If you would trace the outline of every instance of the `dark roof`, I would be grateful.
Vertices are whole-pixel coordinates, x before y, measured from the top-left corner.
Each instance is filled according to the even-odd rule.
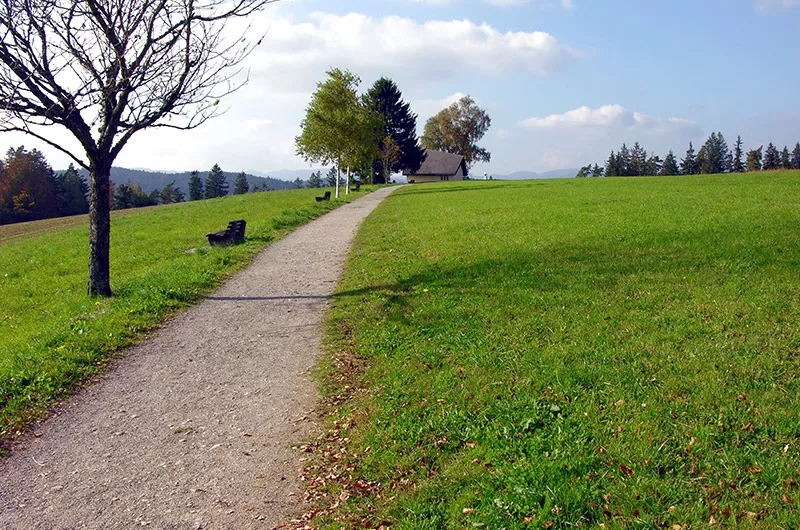
[[[434,150],[425,150],[426,157],[418,171],[412,172],[404,170],[403,174],[408,176],[421,175],[453,175],[457,173],[459,169],[465,161],[463,156]]]

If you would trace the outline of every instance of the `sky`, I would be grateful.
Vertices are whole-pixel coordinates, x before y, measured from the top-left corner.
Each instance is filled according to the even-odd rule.
[[[150,130],[137,133],[118,157],[115,166],[161,170],[207,170],[216,162],[226,171],[269,171],[318,167],[296,156],[294,141],[312,94],[331,68],[349,69],[361,78],[364,92],[381,76],[393,79],[417,116],[417,132],[421,135],[427,119],[463,95],[470,95],[491,116],[491,127],[479,144],[491,151],[491,162],[474,165],[473,174],[506,174],[517,171],[547,171],[605,162],[610,151],[637,141],[650,152],[664,156],[670,148],[681,159],[691,140],[697,149],[713,131],[722,132],[731,148],[740,134],[747,150],[770,142],[791,147],[800,140],[800,0],[613,0],[355,0],[351,1],[286,0],[270,5],[251,21],[250,36],[265,38],[246,63],[250,79],[242,89],[219,102],[227,112],[193,131]],[[14,133],[0,133],[0,149],[20,145],[41,150],[55,169],[65,168],[70,159],[35,139]],[[64,145],[72,145],[68,134],[48,127],[48,134]]]

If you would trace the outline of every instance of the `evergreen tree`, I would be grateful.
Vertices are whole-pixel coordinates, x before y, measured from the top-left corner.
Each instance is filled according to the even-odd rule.
[[[372,181],[376,183],[385,183],[388,177],[392,173],[408,169],[414,171],[418,170],[422,163],[424,156],[424,150],[420,147],[416,132],[416,122],[417,116],[411,112],[409,104],[403,101],[401,92],[397,86],[392,80],[385,78],[379,78],[366,94],[365,99],[367,106],[383,117],[383,124],[382,133],[377,140],[380,148],[386,145],[394,146],[397,150],[396,157],[379,157],[373,165]]]
[[[763,145],[757,149],[752,150],[748,152],[746,157],[747,163],[747,171],[750,172],[760,171],[762,168],[762,157]]]
[[[89,187],[85,180],[81,178],[77,170],[72,163],[67,170],[60,174],[55,175],[54,179],[58,208],[58,214],[62,216],[68,216],[88,213],[89,209],[88,197]]]
[[[203,199],[205,195],[203,182],[199,175],[199,171],[195,170],[191,172],[188,183],[189,191],[189,200],[194,201]]]
[[[785,146],[781,153],[780,160],[780,165],[782,169],[791,169],[792,165],[789,151],[787,146]]]
[[[185,198],[184,194],[179,187],[175,187],[175,181],[173,180],[162,188],[160,195],[160,200],[161,204],[169,204],[183,202]]]
[[[632,170],[631,155],[630,151],[624,142],[618,154],[618,166],[619,176],[629,176],[633,175]]]
[[[293,182],[294,187],[297,189],[301,189],[305,187],[304,181],[299,177],[297,177]]]
[[[665,176],[671,176],[678,175],[680,171],[677,160],[672,150],[670,150],[663,163],[661,168],[660,175]]]
[[[148,204],[146,205],[155,205],[159,204],[160,200],[160,192],[156,189],[155,189],[150,192],[150,194],[147,194],[148,200]]]
[[[234,195],[244,194],[248,193],[250,188],[248,183],[246,174],[243,172],[237,173],[237,176],[234,185]]]
[[[770,142],[765,150],[762,168],[764,170],[774,170],[780,168],[780,154],[776,147]]]
[[[638,142],[635,142],[630,154],[630,170],[629,174],[632,176],[641,176],[647,174],[647,154],[646,150],[642,148]]]
[[[690,142],[689,147],[686,153],[685,158],[681,161],[680,168],[680,173],[683,175],[692,175],[696,174],[698,170],[696,157],[692,142]]]
[[[319,171],[315,172],[312,172],[308,180],[308,188],[318,188],[322,187],[322,180],[321,175]]]
[[[701,148],[697,155],[696,164],[699,170],[698,172],[704,174],[713,174],[724,173],[730,171],[731,159],[729,150],[726,142],[721,132],[716,133],[712,132],[710,136]]]
[[[576,175],[576,178],[586,178],[591,177],[591,175],[592,167],[590,163],[589,165],[581,167]]]
[[[740,173],[744,171],[743,157],[742,142],[741,136],[738,136],[737,139],[732,157],[732,166],[731,170],[736,173]]]
[[[325,182],[327,187],[334,187],[337,185],[338,171],[336,167],[333,167],[328,171]]]
[[[214,164],[210,172],[207,176],[205,186],[205,199],[228,196],[228,186],[225,174],[219,166],[218,164]]]
[[[612,150],[606,163],[605,168],[605,176],[610,177],[619,176],[620,174],[618,157],[613,150]]]
[[[599,165],[595,163],[592,169],[592,177],[603,177],[603,169]]]
[[[658,155],[652,155],[646,162],[644,172],[643,174],[649,176],[655,176],[659,174],[662,168],[662,161]]]
[[[800,169],[800,142],[798,142],[794,148],[792,152],[792,156],[791,165],[792,169]]]
[[[127,209],[133,207],[133,195],[130,183],[125,183],[116,186],[114,195],[113,210]]]

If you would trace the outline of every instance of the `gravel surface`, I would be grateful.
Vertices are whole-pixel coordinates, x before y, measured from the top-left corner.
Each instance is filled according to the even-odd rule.
[[[317,430],[316,390],[308,373],[319,356],[323,315],[360,222],[395,188],[383,188],[321,217],[268,247],[244,270],[196,306],[178,316],[138,346],[131,348],[101,379],[64,404],[7,458],[0,458],[0,529],[156,528],[165,529],[229,529],[272,528],[301,510],[302,489],[296,478],[300,468],[299,455],[289,447]]]

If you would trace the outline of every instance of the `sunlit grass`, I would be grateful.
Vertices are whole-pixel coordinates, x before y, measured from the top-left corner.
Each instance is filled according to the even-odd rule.
[[[247,263],[262,248],[291,229],[339,205],[341,201],[317,203],[314,199],[320,190],[295,190],[252,194],[175,205],[115,216],[112,222],[111,270],[113,299],[94,299],[86,296],[88,268],[88,227],[84,224],[65,229],[71,222],[27,223],[31,236],[26,238],[16,227],[13,239],[0,245],[0,442],[27,422],[41,415],[52,402],[98,371],[114,351],[132,342],[172,313],[186,307]],[[247,223],[245,243],[230,248],[210,248],[205,238],[207,233],[224,229],[230,220],[245,219]],[[350,194],[351,199],[363,194]]]
[[[328,461],[331,498],[346,500],[319,524],[335,529],[347,521],[392,522],[394,528],[565,528],[571,526],[617,528],[700,528],[716,522],[731,527],[795,528],[799,526],[800,440],[800,359],[800,171],[763,174],[661,178],[452,183],[409,187],[392,194],[367,221],[359,235],[329,321],[331,350],[362,356],[364,368],[359,381],[328,376],[324,384],[330,397],[365,386],[343,410],[332,411],[341,421],[349,459]],[[340,491],[361,479],[369,488]]]

